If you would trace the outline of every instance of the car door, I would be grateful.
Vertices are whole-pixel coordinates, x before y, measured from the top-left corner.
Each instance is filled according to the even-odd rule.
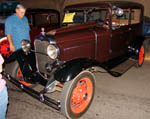
[[[142,14],[141,9],[136,9],[138,8],[134,9],[131,9],[131,18],[130,16],[131,21],[129,25],[130,33],[129,35],[130,39],[129,45],[132,46],[134,45],[131,45],[135,42],[134,39],[135,41],[137,36],[141,36],[142,30],[142,25],[140,17],[141,17],[141,12]]]
[[[129,43],[131,38],[129,37],[130,31],[131,30],[129,26],[129,11],[128,9],[124,9],[124,13],[123,15],[119,17],[117,16],[113,16],[112,19],[112,26],[111,41],[110,40],[111,44],[110,42],[111,46],[111,56],[112,58],[120,56],[126,53],[127,52]]]

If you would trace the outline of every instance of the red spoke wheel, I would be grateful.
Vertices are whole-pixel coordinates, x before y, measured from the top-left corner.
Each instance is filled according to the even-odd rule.
[[[8,58],[9,57],[11,53],[9,43],[7,37],[4,37],[0,39],[0,52],[4,57]]]
[[[137,67],[141,67],[143,65],[145,57],[145,50],[144,45],[142,45],[139,52],[138,60]]]
[[[91,72],[87,71],[84,71],[82,72],[72,80],[68,82],[65,82],[62,92],[61,101],[61,111],[63,114],[65,116],[70,119],[71,118],[78,118],[80,117],[86,112],[90,105],[93,99],[95,90],[95,80],[94,76]]]
[[[30,83],[28,83],[22,80],[23,76],[21,70],[17,61],[13,61],[15,62],[12,62],[8,64],[5,65],[5,69],[8,74],[9,74],[18,81],[23,84],[27,86],[33,85]]]
[[[27,86],[31,86],[33,84],[29,83],[25,82],[25,81],[19,79],[23,78],[23,77],[20,67],[18,67],[16,72],[16,76],[19,82]]]

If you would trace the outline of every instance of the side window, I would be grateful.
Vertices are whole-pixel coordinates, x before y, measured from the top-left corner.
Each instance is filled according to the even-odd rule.
[[[80,23],[84,22],[84,12],[82,11],[79,11],[75,12],[75,17],[74,15],[73,22],[76,23]]]
[[[112,17],[112,26],[123,26],[128,25],[129,21],[129,10],[127,9],[123,9],[124,14],[121,16],[116,16],[115,13]]]
[[[109,10],[105,9],[96,9],[98,10],[93,10],[93,11],[88,13],[87,16],[87,22],[93,22],[94,21],[98,23],[103,23],[106,17],[107,11]]]
[[[141,10],[139,9],[132,9],[131,12],[131,24],[135,24],[140,23],[140,18]]]
[[[58,19],[57,15],[49,15],[48,18],[51,24],[58,23]]]
[[[34,18],[35,16],[35,25],[43,25],[51,23],[50,22],[48,19],[48,14],[35,14]]]

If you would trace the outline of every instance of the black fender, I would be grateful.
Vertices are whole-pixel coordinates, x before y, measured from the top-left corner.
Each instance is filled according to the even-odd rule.
[[[143,36],[139,36],[135,39],[137,40],[134,42],[133,50],[134,48],[133,53],[134,53],[132,57],[135,59],[138,59],[141,46],[142,46],[146,38]]]
[[[143,36],[138,36],[136,39],[134,46],[135,48],[139,50],[141,47],[143,43],[146,38]]]
[[[35,72],[36,72],[36,68],[35,59],[34,53],[32,53],[32,52],[26,55],[22,50],[23,49],[20,49],[11,54],[9,58],[5,60],[5,68],[6,72],[10,74],[11,75],[12,75],[13,69],[19,65],[20,68],[22,72],[23,76],[28,77],[32,76],[34,71]]]
[[[100,66],[100,65],[97,61],[89,59],[75,59],[73,60],[72,60],[66,63],[61,67],[63,68],[58,69],[54,74],[54,79],[60,81],[60,82],[64,82],[72,80],[74,78],[82,71],[95,66]]]
[[[140,49],[143,44],[145,39],[147,39],[143,36],[137,36],[133,43],[128,46],[128,55],[135,59],[137,59],[138,58]]]

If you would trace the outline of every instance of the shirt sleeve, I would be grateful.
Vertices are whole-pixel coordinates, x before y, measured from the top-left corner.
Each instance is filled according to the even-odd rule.
[[[0,65],[4,63],[4,60],[2,56],[0,54]]]
[[[5,35],[10,34],[11,36],[12,32],[12,27],[11,23],[9,19],[7,19],[5,23]]]

